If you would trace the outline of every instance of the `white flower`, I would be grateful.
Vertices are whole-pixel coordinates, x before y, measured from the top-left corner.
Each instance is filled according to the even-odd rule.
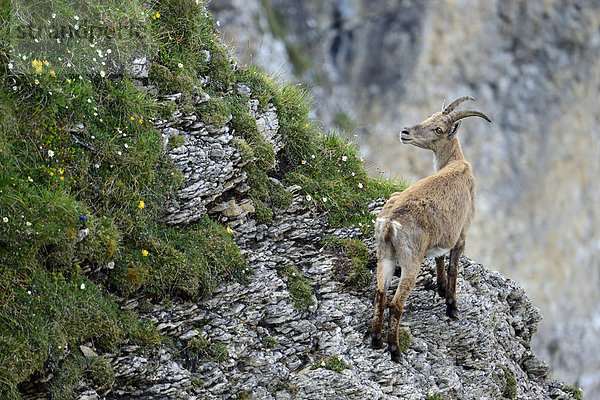
[[[96,169],[100,168],[100,166],[97,162],[94,166]]]
[[[100,71],[100,75],[101,77],[105,77],[106,74],[105,71],[101,70],[103,71]]]
[[[182,63],[178,63],[178,67],[181,68],[183,68],[183,64]]]
[[[220,21],[216,21],[216,25],[219,26],[221,25]]]
[[[17,91],[17,89],[18,89],[16,85],[12,87],[13,91]]]
[[[27,181],[29,182],[33,182],[33,179],[29,176],[28,175]]]
[[[323,202],[327,202],[328,199],[325,197],[323,198]]]
[[[87,101],[88,103],[92,103],[92,102],[91,98],[88,98]]]
[[[361,188],[363,188],[363,184],[362,183],[358,183],[358,187]]]
[[[346,162],[347,160],[347,156],[342,156],[342,159],[341,157],[342,161]]]
[[[74,17],[75,20],[79,20],[79,18],[76,14]]]
[[[79,30],[79,25],[75,24],[77,25],[74,25],[74,29],[77,30]]]
[[[91,139],[95,139],[95,136],[93,135],[91,135]]]
[[[52,158],[54,155],[55,154],[53,150],[48,150],[48,156]]]
[[[3,222],[8,223],[8,218],[7,217],[3,217]]]
[[[13,68],[14,67],[12,63],[8,63],[8,67],[11,71]]]
[[[53,12],[51,16],[54,20],[56,18],[56,14],[54,13]]]
[[[30,227],[32,225],[31,222],[27,221],[26,224],[27,227]]]
[[[311,201],[312,199],[311,195],[307,195],[306,198],[307,201]]]
[[[80,287],[81,290],[85,290],[86,287],[84,283],[82,283]]]
[[[66,67],[71,67],[71,63],[69,62],[68,61],[66,65],[68,66]]]
[[[113,51],[109,48],[110,49],[107,49],[106,53],[109,54],[113,53],[111,52]]]
[[[127,143],[123,145],[125,146],[123,147],[128,148],[128,144]]]
[[[123,152],[119,151],[116,153],[120,156],[123,154],[121,153]]]
[[[352,172],[351,175],[354,176],[355,176],[355,172]]]
[[[31,295],[32,293],[29,289],[27,292],[28,295]]]
[[[27,55],[22,55],[22,59],[25,60],[27,60]]]
[[[314,159],[317,157],[313,154],[312,156],[311,154],[311,158]]]

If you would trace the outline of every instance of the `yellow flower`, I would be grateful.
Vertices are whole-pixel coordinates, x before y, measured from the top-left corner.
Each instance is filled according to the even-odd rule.
[[[142,252],[141,250],[142,256],[147,257],[149,253],[147,250],[143,249]]]
[[[226,229],[227,233],[232,234],[232,230],[228,225]]]
[[[52,77],[56,77],[56,74],[54,70],[51,70],[50,73]]]
[[[140,200],[138,207],[140,209],[141,209],[145,208],[145,204],[143,200]]]
[[[31,61],[32,68],[33,67],[38,75],[42,73],[42,62],[36,59],[35,59]]]
[[[135,120],[135,117],[134,118],[133,116],[129,118],[133,121]]]
[[[61,175],[60,180],[64,180],[64,177],[62,176]]]

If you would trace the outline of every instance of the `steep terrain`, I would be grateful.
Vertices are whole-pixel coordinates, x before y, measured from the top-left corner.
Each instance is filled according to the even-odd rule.
[[[467,251],[478,260],[494,266],[524,286],[545,315],[534,347],[548,358],[555,374],[579,383],[591,393],[600,393],[598,292],[600,241],[600,190],[593,183],[600,170],[599,96],[600,92],[600,10],[596,1],[538,1],[442,2],[404,1],[400,2],[344,0],[326,2],[286,0],[256,1],[215,0],[211,4],[228,40],[235,43],[239,56],[308,83],[317,102],[316,115],[326,123],[354,130],[368,159],[393,175],[419,178],[431,172],[430,156],[398,144],[398,134],[403,126],[413,124],[459,96],[470,94],[478,100],[471,106],[485,112],[494,122],[489,126],[477,121],[462,124],[461,139],[467,159],[472,163],[478,184],[478,212],[467,243]]]
[[[392,363],[387,353],[370,349],[368,336],[374,280],[373,221],[385,198],[406,186],[399,182],[368,176],[354,140],[324,129],[309,116],[312,106],[305,90],[233,59],[219,38],[218,25],[200,1],[113,0],[81,3],[57,2],[40,7],[21,1],[1,15],[0,70],[0,194],[0,397],[10,399],[187,399],[448,398],[582,398],[581,390],[550,378],[547,366],[529,347],[541,315],[515,283],[465,257],[461,261],[458,298],[463,319],[452,323],[443,317],[443,303],[434,295],[431,263],[426,262],[402,323],[406,330],[402,363]]]

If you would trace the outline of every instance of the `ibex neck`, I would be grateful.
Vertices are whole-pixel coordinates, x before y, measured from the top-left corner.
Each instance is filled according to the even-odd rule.
[[[442,146],[434,150],[434,164],[437,171],[439,171],[450,163],[454,161],[461,160],[465,159],[460,145],[457,137]]]

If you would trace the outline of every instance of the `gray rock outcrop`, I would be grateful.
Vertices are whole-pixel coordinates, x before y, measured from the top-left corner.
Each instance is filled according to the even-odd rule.
[[[387,351],[371,349],[369,335],[374,284],[359,288],[346,287],[340,270],[348,260],[344,255],[323,247],[322,238],[326,234],[342,237],[360,237],[360,229],[330,229],[324,217],[315,217],[302,196],[296,195],[291,207],[277,215],[272,226],[260,225],[250,220],[236,229],[236,240],[244,252],[249,266],[254,272],[249,283],[225,283],[219,286],[211,299],[197,303],[190,302],[171,305],[158,305],[141,312],[135,300],[123,305],[154,320],[158,329],[185,350],[178,354],[164,348],[140,355],[137,346],[127,346],[108,356],[115,369],[116,383],[111,392],[102,395],[108,399],[226,399],[235,398],[280,399],[422,399],[432,394],[455,398],[498,399],[507,391],[507,373],[514,377],[514,399],[574,399],[568,388],[548,378],[548,366],[531,351],[530,342],[540,319],[540,313],[517,284],[465,257],[459,262],[458,299],[462,317],[461,321],[450,321],[444,315],[444,301],[435,295],[433,260],[426,260],[415,289],[409,298],[401,326],[410,332],[410,346],[400,363],[392,362]],[[293,264],[309,281],[314,291],[314,304],[303,311],[296,309],[283,268]],[[200,357],[190,358],[186,349],[195,338],[211,343],[220,343],[225,349],[220,361]],[[342,366],[338,371],[328,368],[326,361],[333,359]],[[79,398],[95,398],[88,388]],[[376,212],[381,203],[373,202],[372,209]],[[372,243],[369,250],[373,259]]]
[[[598,397],[600,392],[600,295],[598,291],[600,263],[600,186],[594,184],[600,171],[600,57],[600,2],[588,0],[560,1],[555,0],[531,1],[522,0],[475,2],[464,0],[445,2],[424,1],[296,0],[244,1],[214,0],[209,5],[221,21],[226,39],[236,43],[239,57],[307,83],[315,97],[317,117],[327,124],[343,123],[357,134],[366,157],[393,175],[415,180],[432,172],[428,154],[399,144],[398,134],[403,126],[418,122],[452,99],[468,94],[478,99],[474,106],[492,117],[491,126],[479,121],[464,122],[460,135],[465,154],[472,164],[478,185],[478,212],[467,243],[467,252],[486,265],[492,265],[524,286],[545,317],[534,347],[550,361],[553,372]]]

